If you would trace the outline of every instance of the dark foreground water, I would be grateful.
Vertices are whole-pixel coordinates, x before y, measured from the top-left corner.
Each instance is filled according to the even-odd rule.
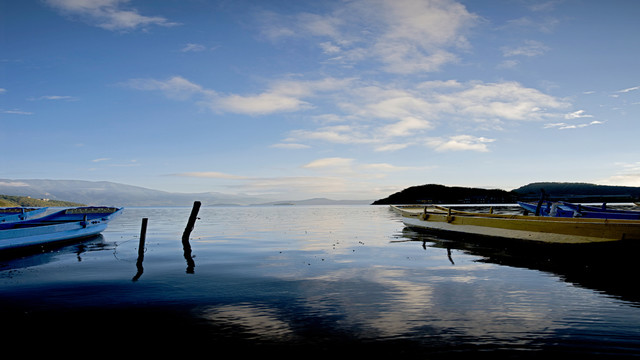
[[[519,246],[422,234],[405,229],[399,217],[384,206],[203,207],[189,240],[190,254],[180,241],[192,208],[127,208],[100,237],[35,254],[0,258],[0,325],[4,349],[19,349],[23,355],[62,354],[68,357],[122,356],[212,357],[235,358],[242,355],[275,356],[302,359],[315,356],[409,356],[421,358],[464,357],[538,357],[553,353],[607,358],[640,356],[640,299],[638,285],[638,253],[633,247],[587,249]],[[142,218],[148,218],[145,247],[140,257],[139,241]]]

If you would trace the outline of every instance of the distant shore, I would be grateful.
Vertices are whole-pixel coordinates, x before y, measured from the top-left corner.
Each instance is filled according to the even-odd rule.
[[[498,189],[489,189],[462,187],[452,187],[436,184],[430,184],[410,187],[387,197],[373,202],[372,205],[399,204],[511,204],[521,201],[536,201],[542,198],[549,200],[577,202],[584,203],[628,203],[640,201],[640,187],[631,187],[600,185],[581,183],[566,183],[548,182],[546,183],[534,183],[509,191]]]

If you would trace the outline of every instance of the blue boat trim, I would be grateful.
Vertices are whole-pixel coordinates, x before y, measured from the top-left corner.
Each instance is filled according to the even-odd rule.
[[[110,220],[122,212],[123,208],[107,207],[79,207],[61,210],[36,219],[0,224],[0,250],[7,250],[48,244],[60,241],[65,241],[98,235],[105,230]]]
[[[640,220],[640,211],[634,210],[627,210],[607,208],[604,203],[602,207],[588,206],[561,201],[562,202],[543,201],[538,203],[532,203],[518,202],[519,206],[527,211],[540,216],[561,217],[576,217],[591,218],[608,219],[631,220]]]
[[[12,207],[8,208],[0,208],[0,224],[5,223],[9,223],[19,221],[27,220],[43,214],[49,208],[45,207]]]

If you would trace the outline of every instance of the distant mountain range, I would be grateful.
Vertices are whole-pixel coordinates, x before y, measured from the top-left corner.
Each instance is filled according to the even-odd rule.
[[[374,201],[344,200],[335,200],[319,198],[297,201],[282,200],[273,202],[257,197],[225,194],[212,192],[202,193],[175,193],[104,181],[56,180],[34,180],[0,179],[0,195],[17,196],[28,196],[32,198],[65,201],[89,205],[122,206],[191,206],[194,201],[200,201],[203,206],[285,205],[357,205],[372,204],[376,205],[393,204],[437,203],[513,203],[519,200],[534,201],[540,198],[543,190],[550,200],[564,200],[580,202],[627,202],[640,200],[640,187],[611,186],[580,183],[537,182],[526,185],[512,191],[463,187],[451,187],[435,184],[413,186],[391,195],[386,198]]]
[[[315,205],[338,204],[370,204],[372,201],[337,201],[326,199],[312,199],[301,201],[287,201],[273,202],[257,197],[225,194],[212,192],[202,193],[175,193],[104,181],[59,180],[23,179],[0,179],[0,194],[12,196],[28,196],[39,199],[61,200],[90,205],[119,206],[191,206],[194,201],[200,201],[203,206],[231,206],[254,205]]]

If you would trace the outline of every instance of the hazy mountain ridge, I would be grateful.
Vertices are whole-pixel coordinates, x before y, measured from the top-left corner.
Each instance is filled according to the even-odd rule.
[[[391,195],[386,198],[374,201],[346,200],[335,200],[320,198],[293,201],[289,200],[275,201],[257,197],[216,193],[174,193],[105,181],[59,180],[31,180],[0,179],[0,194],[11,196],[28,196],[32,198],[65,201],[90,205],[123,206],[191,206],[194,201],[200,201],[203,206],[286,205],[355,205],[372,204],[376,205],[422,203],[513,203],[518,200],[538,200],[543,189],[550,199],[598,202],[606,201],[615,202],[637,201],[640,197],[640,187],[612,186],[583,183],[540,182],[532,183],[510,191],[498,189],[485,189],[462,187],[452,187],[435,184],[413,186]]]
[[[264,201],[260,198],[237,196],[213,193],[174,193],[134,186],[104,181],[60,180],[18,180],[0,179],[0,194],[16,196],[29,196],[37,198],[69,201],[91,205],[120,206],[185,206],[192,205],[194,201],[201,201],[203,205],[244,205]]]
[[[371,201],[332,200],[319,198],[297,201],[272,201],[259,197],[225,194],[212,192],[206,193],[175,193],[105,181],[27,179],[0,179],[0,194],[12,196],[28,196],[38,199],[60,200],[91,205],[120,206],[191,206],[194,201],[200,201],[203,206],[232,206],[255,205],[291,205],[370,204]]]

